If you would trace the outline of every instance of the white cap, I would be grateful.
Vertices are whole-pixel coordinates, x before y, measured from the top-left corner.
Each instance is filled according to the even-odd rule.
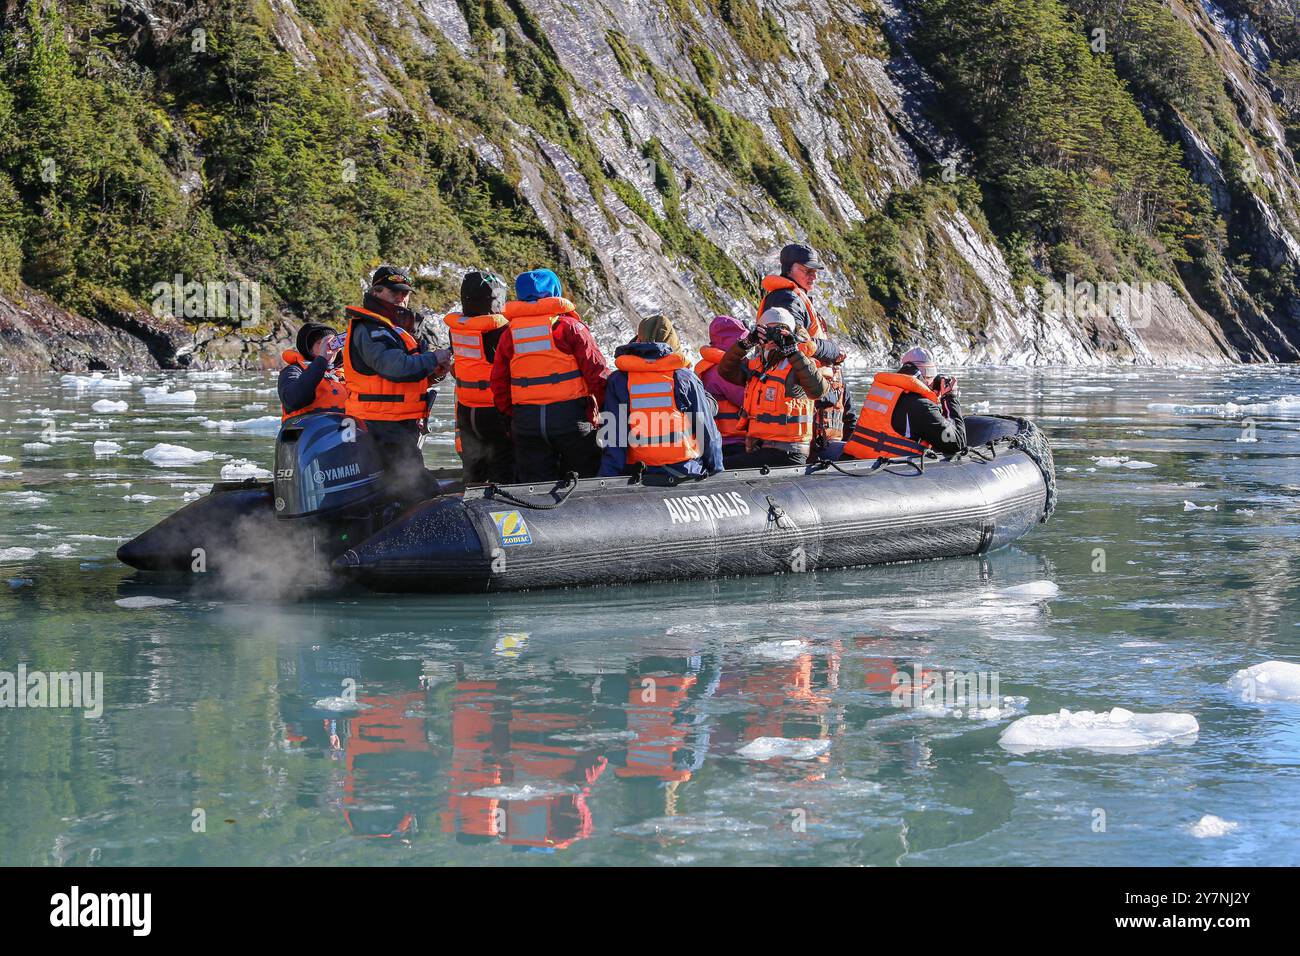
[[[759,327],[783,326],[793,332],[797,329],[797,324],[793,314],[786,309],[779,307],[772,307],[763,312],[758,321]]]
[[[902,355],[900,365],[910,364],[916,366],[919,372],[927,377],[933,377],[936,373],[936,364],[930,351],[922,347],[915,347],[910,349]]]

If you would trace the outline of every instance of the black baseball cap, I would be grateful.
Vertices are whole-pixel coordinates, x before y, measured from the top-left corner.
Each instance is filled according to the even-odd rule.
[[[391,266],[382,265],[374,273],[371,280],[371,287],[383,286],[387,288],[402,292],[412,292],[413,288],[406,273]]]
[[[822,270],[824,266],[810,246],[800,243],[787,244],[781,251],[780,263],[782,270],[788,270],[793,264],[801,264],[811,270]]]
[[[310,351],[317,341],[324,336],[337,334],[333,328],[323,324],[312,322],[306,322],[298,331],[295,342],[297,351],[306,358],[310,358]]]

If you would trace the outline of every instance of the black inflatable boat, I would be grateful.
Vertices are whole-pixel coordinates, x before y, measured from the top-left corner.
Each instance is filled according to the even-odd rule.
[[[380,591],[476,592],[795,572],[984,553],[1012,542],[1049,517],[1056,503],[1054,470],[1049,444],[1031,421],[982,415],[966,419],[971,450],[952,460],[839,461],[794,468],[739,470],[673,484],[649,484],[626,478],[567,481],[551,486],[472,486],[461,491],[447,480],[444,493],[399,513],[383,500],[363,443],[342,449],[330,437],[343,426],[333,416],[315,415],[298,435],[280,436],[275,482],[226,483],[119,549],[119,559],[139,569],[193,572],[194,548],[202,548],[208,572],[317,557],[316,566],[303,579],[326,582],[332,574]]]

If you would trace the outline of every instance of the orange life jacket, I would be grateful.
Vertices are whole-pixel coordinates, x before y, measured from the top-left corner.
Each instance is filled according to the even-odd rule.
[[[825,328],[814,308],[811,300],[805,290],[792,280],[784,276],[778,275],[768,275],[763,278],[761,284],[764,294],[758,307],[757,318],[761,317],[766,308],[767,296],[773,292],[783,290],[791,290],[805,307],[809,320],[808,332],[811,338],[825,338]]]
[[[401,421],[426,418],[427,412],[426,392],[429,386],[428,380],[424,378],[411,382],[393,382],[375,374],[364,374],[353,365],[353,352],[358,326],[379,325],[389,328],[398,335],[407,353],[416,354],[420,348],[414,337],[380,314],[358,307],[348,307],[345,312],[349,320],[347,345],[344,350],[345,379],[349,384],[345,409],[347,415],[362,420],[387,421]]]
[[[316,389],[313,399],[308,405],[292,411],[282,408],[282,422],[291,417],[315,411],[343,412],[345,408],[347,390],[340,372],[332,369],[327,371]],[[290,349],[282,352],[282,359],[286,365],[296,365],[305,370],[311,364],[296,350]]]
[[[714,418],[722,438],[743,437],[746,432],[743,420],[743,411],[740,406],[720,396],[714,396],[718,406],[718,412]],[[695,365],[695,372],[702,379],[705,372],[719,364],[724,354],[724,350],[711,346],[707,346],[701,349],[702,360]]]
[[[869,391],[861,403],[855,428],[842,453],[849,458],[868,459],[917,456],[929,447],[929,443],[899,434],[892,425],[893,414],[899,400],[905,392],[910,392],[938,402],[939,396],[916,377],[895,372],[876,373]]]
[[[505,304],[504,314],[508,321],[514,349],[510,362],[511,402],[517,405],[542,405],[580,398],[591,395],[574,356],[556,348],[553,336],[553,328],[560,315],[574,311],[573,302],[559,297],[548,297],[532,302],[514,300]]]
[[[700,457],[700,450],[692,424],[677,406],[674,383],[674,372],[687,364],[679,353],[671,353],[658,359],[649,360],[633,355],[621,355],[616,358],[615,366],[627,374],[629,399],[627,464],[643,463],[649,467],[679,464]]]
[[[833,403],[818,404],[814,425],[816,433],[828,440],[840,440],[843,436],[843,424],[845,407],[843,378],[837,366],[822,365],[828,384],[835,392],[836,398]],[[757,314],[760,318],[766,308],[766,303],[769,293],[781,290],[791,290],[806,309],[809,319],[808,334],[813,339],[825,338],[826,328],[818,316],[808,294],[791,279],[780,275],[770,275],[763,278],[761,285],[765,293],[759,305]]]
[[[787,358],[764,371],[762,354],[749,360],[750,375],[746,387],[744,411],[748,436],[758,439],[795,444],[808,444],[813,436],[814,400],[806,395],[797,398],[789,395],[789,387],[798,384],[792,380],[793,366]],[[800,343],[802,347],[811,343]]]
[[[451,347],[454,355],[453,374],[456,381],[455,402],[468,407],[492,407],[494,403],[490,387],[490,377],[493,363],[485,358],[484,335],[506,325],[508,320],[502,314],[491,314],[469,317],[456,313],[449,313],[443,318],[450,331]]]

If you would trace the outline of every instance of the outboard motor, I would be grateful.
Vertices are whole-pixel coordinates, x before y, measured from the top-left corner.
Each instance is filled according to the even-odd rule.
[[[372,436],[354,420],[337,413],[316,412],[294,417],[283,424],[277,440],[274,479],[274,504],[276,516],[281,519],[327,516],[362,510],[378,501],[381,494],[383,470]]]

